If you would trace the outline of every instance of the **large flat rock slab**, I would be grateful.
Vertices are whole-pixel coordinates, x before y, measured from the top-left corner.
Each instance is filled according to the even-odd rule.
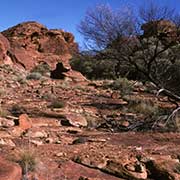
[[[79,180],[81,176],[83,178],[81,179],[86,178],[89,180],[123,180],[123,179],[112,176],[108,174],[102,172],[98,170],[89,168],[85,166],[80,165],[72,161],[69,161],[65,163],[60,167],[60,170],[66,178],[73,180]]]

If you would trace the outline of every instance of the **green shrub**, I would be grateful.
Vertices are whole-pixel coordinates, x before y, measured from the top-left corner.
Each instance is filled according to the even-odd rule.
[[[49,107],[54,108],[62,108],[66,105],[65,104],[63,101],[55,100],[54,100]]]
[[[131,82],[126,78],[118,78],[118,79],[114,81],[110,84],[110,88],[114,90],[119,90],[122,96],[128,95],[132,93],[133,91],[133,83]]]
[[[16,104],[12,105],[12,106],[9,110],[11,114],[18,117],[18,116],[22,114],[26,114],[27,112],[27,110],[22,106],[18,104]]]
[[[103,59],[103,58],[92,55],[88,54],[79,55],[78,57],[73,57],[70,62],[72,69],[73,69],[80,72],[89,79],[114,79],[115,77],[115,62],[112,60],[107,59]]]
[[[0,117],[5,117],[10,113],[8,111],[3,109],[3,108],[0,107]]]
[[[20,76],[17,76],[15,80],[21,84],[26,84],[26,80],[25,77],[18,75]]]
[[[48,64],[44,62],[42,63],[41,63],[32,69],[31,73],[39,73],[44,76],[45,75],[46,75],[50,72],[50,68]]]
[[[26,79],[31,80],[31,79],[36,80],[40,80],[42,76],[40,73],[36,72],[31,72],[33,73],[29,73],[26,77]]]
[[[52,101],[56,99],[57,97],[53,94],[49,92],[46,93],[41,96],[41,98],[47,101]]]

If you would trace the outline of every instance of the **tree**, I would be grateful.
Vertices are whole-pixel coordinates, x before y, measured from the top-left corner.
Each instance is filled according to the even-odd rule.
[[[164,89],[163,91],[170,99],[174,99],[175,102],[180,100],[180,89],[179,85],[180,79],[180,75],[179,71],[180,67],[180,16],[176,14],[176,10],[165,6],[159,6],[152,2],[146,6],[139,9],[139,16],[135,17],[131,9],[127,8],[116,11],[114,11],[108,6],[104,5],[100,5],[93,9],[88,10],[85,17],[81,22],[79,26],[79,31],[90,44],[96,54],[103,58],[114,62],[115,66],[115,73],[117,77],[122,75],[122,68],[128,72],[124,73],[127,75],[129,70],[140,74],[144,78],[154,83],[158,89]]]
[[[161,6],[156,4],[151,0],[149,3],[139,8],[139,18],[141,21],[141,23],[145,23],[153,21],[162,20],[167,19],[165,20],[170,20],[170,21],[174,18],[175,14],[175,9],[173,8],[168,7],[170,6],[164,6],[166,5]]]
[[[101,50],[107,47],[108,44],[111,44],[111,42],[123,36],[129,36],[134,33],[134,17],[131,9],[129,8],[120,9],[116,11],[113,11],[109,5],[107,5],[101,4],[92,9],[88,9],[86,13],[85,18],[81,21],[79,26],[78,27],[79,32],[83,35],[87,43],[85,44],[87,44],[94,48],[101,49]]]

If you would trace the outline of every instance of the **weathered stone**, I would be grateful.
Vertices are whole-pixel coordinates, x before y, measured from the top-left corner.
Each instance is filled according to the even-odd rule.
[[[41,130],[43,131],[37,130],[39,131],[30,131],[25,135],[30,137],[33,138],[47,138],[48,136],[48,135],[45,131]]]
[[[55,141],[51,138],[46,138],[45,142],[49,144],[53,143]]]
[[[121,121],[120,124],[120,125],[124,127],[128,127],[130,124],[128,121],[124,120],[125,121]]]
[[[80,115],[73,113],[69,114],[67,114],[65,115],[66,119],[62,120],[61,123],[63,125],[71,125],[77,127],[86,127],[88,124],[86,118]]]
[[[32,127],[32,123],[30,118],[29,118],[27,114],[23,114],[19,116],[18,125],[18,126],[24,130],[30,129]]]
[[[32,127],[59,127],[60,125],[60,121],[59,120],[55,118],[51,118],[39,117],[34,117],[32,118],[31,119],[32,123]]]
[[[65,163],[60,167],[61,173],[62,171],[64,175],[68,178],[72,180],[76,180],[80,178],[80,177],[84,177],[88,179],[92,179],[93,180],[93,179],[102,180],[123,180],[123,179],[115,177],[116,176],[112,176],[108,174],[101,172],[96,169],[92,169],[78,164],[71,161],[69,161]],[[72,170],[73,168],[73,172]]]
[[[12,63],[10,59],[7,55],[8,50],[10,49],[10,45],[8,39],[0,33],[0,64],[11,64]]]
[[[39,146],[43,144],[43,142],[42,141],[34,140],[30,140],[31,143],[37,146]]]
[[[11,127],[15,125],[14,121],[6,119],[7,118],[0,118],[0,126],[8,128],[9,127]]]
[[[4,139],[6,138],[2,139],[4,138],[0,138],[0,144],[3,145],[11,146],[15,147],[15,143],[10,139]]]
[[[22,171],[19,165],[16,164],[8,161],[4,159],[1,156],[0,159],[0,179],[3,180],[21,180],[22,176]]]

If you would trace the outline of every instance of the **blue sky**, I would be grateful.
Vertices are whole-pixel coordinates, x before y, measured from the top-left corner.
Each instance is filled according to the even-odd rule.
[[[82,43],[82,39],[81,35],[77,31],[77,26],[82,18],[83,18],[88,7],[92,7],[97,4],[102,3],[107,3],[111,5],[115,9],[119,8],[125,5],[129,5],[135,8],[139,6],[147,4],[148,0],[6,0],[1,2],[0,15],[0,31],[4,30],[21,22],[28,21],[37,21],[45,25],[49,28],[60,28],[73,33],[75,35],[76,41]],[[153,0],[157,3],[167,5],[171,7],[175,7],[180,13],[180,0]]]

